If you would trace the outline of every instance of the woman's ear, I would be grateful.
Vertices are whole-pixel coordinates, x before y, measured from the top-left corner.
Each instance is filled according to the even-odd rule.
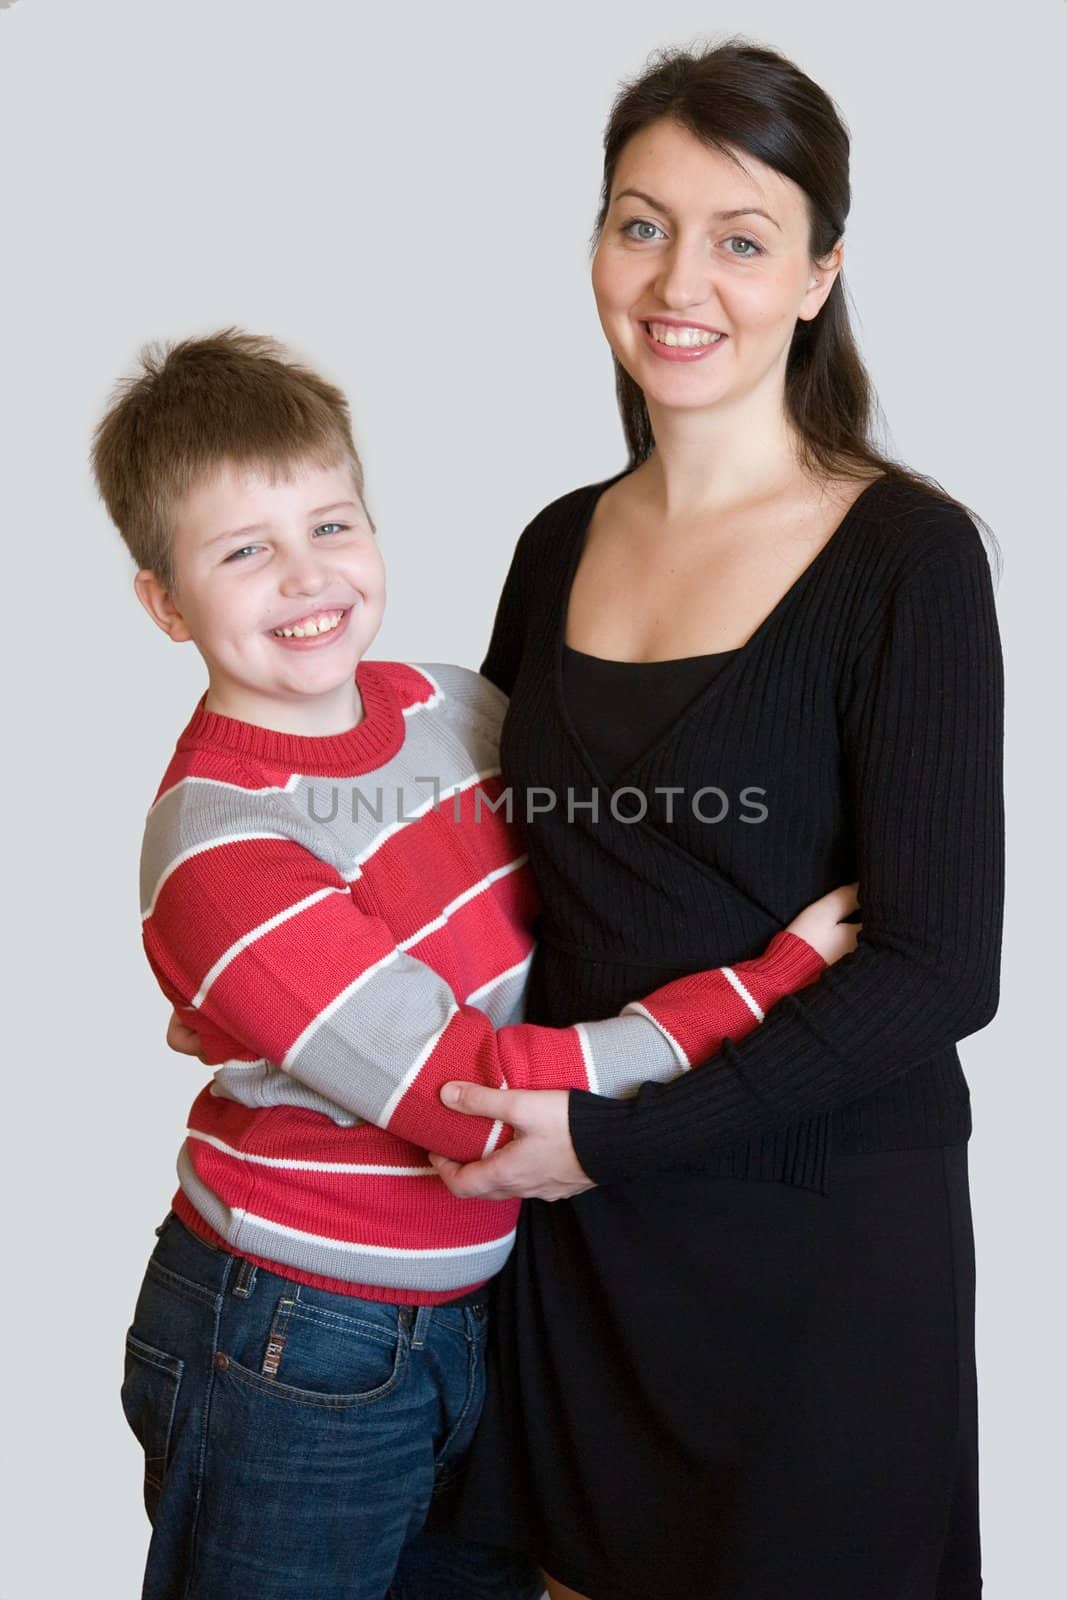
[[[192,635],[170,592],[162,583],[156,574],[149,569],[142,569],[134,576],[134,588],[138,599],[153,621],[175,642],[186,642],[192,639]]]
[[[808,286],[798,315],[801,320],[813,320],[825,302],[843,265],[844,249],[843,241],[839,239],[828,253],[820,261],[811,263]]]

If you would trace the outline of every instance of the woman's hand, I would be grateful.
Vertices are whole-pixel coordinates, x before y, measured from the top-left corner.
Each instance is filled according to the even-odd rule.
[[[595,1186],[579,1165],[569,1134],[567,1090],[497,1090],[471,1083],[449,1083],[440,1090],[441,1101],[454,1110],[503,1122],[515,1129],[515,1138],[499,1151],[479,1161],[464,1165],[432,1153],[429,1159],[450,1191],[458,1197],[496,1199],[533,1198],[552,1201],[567,1198]]]
[[[847,954],[855,950],[862,924],[857,922],[842,922],[842,918],[859,910],[858,889],[858,882],[837,888],[811,903],[786,928],[811,945],[828,964],[833,964]]]

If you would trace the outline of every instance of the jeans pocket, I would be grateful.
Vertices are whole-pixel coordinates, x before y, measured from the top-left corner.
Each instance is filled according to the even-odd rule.
[[[234,1327],[230,1344],[223,1343],[216,1371],[282,1401],[288,1400],[304,1407],[338,1409],[368,1405],[385,1398],[398,1386],[406,1367],[408,1342],[401,1334],[397,1306],[354,1300],[344,1313],[301,1300],[298,1291],[283,1296],[276,1308],[265,1344],[258,1338],[246,1338]]]
[[[126,1340],[125,1372],[121,1393],[121,1403],[127,1422],[142,1448],[144,1456],[144,1502],[150,1520],[154,1523],[165,1477],[184,1362],[150,1346],[128,1333]]]

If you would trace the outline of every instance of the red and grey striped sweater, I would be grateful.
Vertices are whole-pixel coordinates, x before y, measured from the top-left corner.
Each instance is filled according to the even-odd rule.
[[[181,736],[146,822],[141,865],[142,939],[166,998],[199,1032],[215,1075],[192,1104],[173,1209],[201,1236],[299,1282],[382,1300],[436,1304],[484,1282],[501,1268],[513,1242],[519,1202],[457,1200],[426,1162],[427,1149],[470,1161],[507,1140],[511,1129],[447,1110],[439,1100],[440,1085],[454,1079],[518,1088],[578,1088],[624,1097],[645,1081],[670,1078],[752,1029],[776,1000],[818,978],[826,963],[808,943],[783,930],[758,959],[676,980],[605,1020],[556,1029],[521,1022],[538,903],[518,824],[509,823],[497,748],[506,699],[487,679],[461,667],[363,661],[356,672],[366,714],[357,728],[329,738],[281,734],[198,708]]]

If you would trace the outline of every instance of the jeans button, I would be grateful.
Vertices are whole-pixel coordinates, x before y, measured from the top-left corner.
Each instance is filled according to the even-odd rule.
[[[487,1307],[483,1304],[478,1303],[472,1307],[472,1314],[475,1319],[481,1320],[487,1313]]]
[[[214,1355],[212,1364],[215,1372],[224,1372],[228,1369],[229,1363],[229,1359],[228,1355],[222,1352],[218,1352]]]
[[[403,1305],[399,1308],[398,1319],[401,1327],[406,1328],[410,1327],[414,1319],[414,1311],[412,1307],[407,1305]]]

